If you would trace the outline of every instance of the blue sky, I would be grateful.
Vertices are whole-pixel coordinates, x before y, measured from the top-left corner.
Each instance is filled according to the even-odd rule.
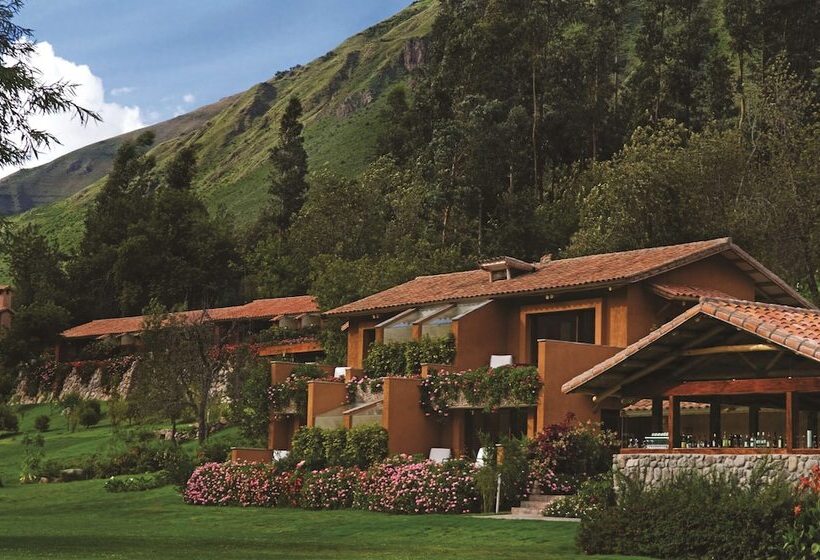
[[[409,4],[411,0],[103,0],[28,0],[16,20],[18,24],[32,29],[37,41],[44,43],[36,61],[48,80],[60,75],[82,85],[81,100],[102,109],[106,124],[84,132],[62,123],[55,127],[66,149],[79,147],[78,143],[95,141],[136,126],[157,122],[248,88],[295,64],[305,63],[329,51],[346,38],[394,14]],[[61,149],[40,158],[38,164],[53,159]]]

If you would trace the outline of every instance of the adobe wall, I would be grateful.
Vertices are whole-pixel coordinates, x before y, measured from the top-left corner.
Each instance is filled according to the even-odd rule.
[[[355,368],[362,368],[364,359],[365,348],[364,347],[364,331],[374,327],[380,321],[372,320],[351,319],[349,321],[349,327],[347,335],[347,366]]]
[[[505,305],[497,301],[493,301],[468,314],[457,321],[453,322],[453,333],[456,343],[456,357],[454,363],[456,369],[472,369],[489,365],[491,355],[500,355],[513,354],[509,350],[507,345],[505,328],[509,312]]]
[[[420,380],[416,378],[396,377],[387,377],[384,381],[383,393],[384,397],[384,404],[382,425],[389,432],[388,447],[390,453],[424,454],[426,457],[432,447],[439,447],[442,427],[436,420],[427,415],[419,405],[420,399]]]
[[[543,384],[537,410],[535,431],[539,432],[547,425],[563,422],[568,412],[572,412],[581,421],[600,421],[600,411],[595,409],[591,397],[583,394],[565,394],[560,390],[563,384],[583,372],[619,352],[622,348],[617,347],[548,340],[539,341],[538,368]]]
[[[669,479],[677,474],[689,471],[697,471],[703,473],[731,473],[737,475],[743,483],[748,482],[751,472],[758,466],[768,465],[771,470],[768,480],[781,473],[791,482],[797,482],[801,476],[807,475],[812,467],[820,464],[820,455],[748,454],[647,454],[616,454],[613,458],[613,466],[615,470],[623,473],[631,478],[638,478],[650,485]]]

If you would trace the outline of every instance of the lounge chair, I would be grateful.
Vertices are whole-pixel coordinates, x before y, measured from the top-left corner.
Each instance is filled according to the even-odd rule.
[[[451,458],[452,454],[451,449],[447,448],[431,448],[429,456],[429,459],[437,463],[441,463]]]
[[[507,366],[512,366],[514,362],[513,361],[513,355],[491,355],[490,362],[490,368],[493,369],[500,367]]]

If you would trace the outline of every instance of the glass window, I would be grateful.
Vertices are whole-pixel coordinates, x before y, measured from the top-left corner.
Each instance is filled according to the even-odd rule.
[[[538,339],[544,339],[595,344],[595,309],[585,309],[545,313],[529,315],[531,346],[531,360],[536,362],[538,353],[537,344]]]

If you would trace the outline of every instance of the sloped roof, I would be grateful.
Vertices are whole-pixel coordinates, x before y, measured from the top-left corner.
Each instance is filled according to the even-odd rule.
[[[267,319],[282,315],[292,315],[305,313],[318,312],[319,308],[315,298],[311,296],[293,296],[295,297],[276,298],[255,300],[244,305],[210,309],[206,310],[207,319],[214,321],[246,320],[255,319]],[[95,320],[69,329],[63,332],[62,336],[66,338],[85,338],[138,332],[142,330],[144,316],[128,317]],[[178,316],[195,319],[203,314],[202,310],[181,312]]]
[[[603,378],[640,353],[649,349],[661,339],[700,317],[705,316],[751,334],[813,361],[820,362],[820,310],[793,307],[734,299],[702,298],[698,304],[613,356],[567,382],[561,387],[564,393],[576,391],[589,386],[592,381],[599,387]]]
[[[783,281],[733,244],[730,237],[676,245],[555,260],[534,264],[534,272],[522,274],[511,279],[491,282],[487,272],[479,269],[431,276],[422,276],[405,283],[331,310],[326,314],[345,316],[385,310],[395,310],[418,305],[475,298],[500,297],[519,294],[572,291],[632,283],[637,282],[716,254],[723,254],[753,277],[761,292],[782,303],[810,306],[811,304]]]
[[[684,301],[699,301],[701,297],[730,298],[731,296],[719,290],[694,286],[663,283],[656,283],[654,282],[649,284],[652,291],[666,299]]]

